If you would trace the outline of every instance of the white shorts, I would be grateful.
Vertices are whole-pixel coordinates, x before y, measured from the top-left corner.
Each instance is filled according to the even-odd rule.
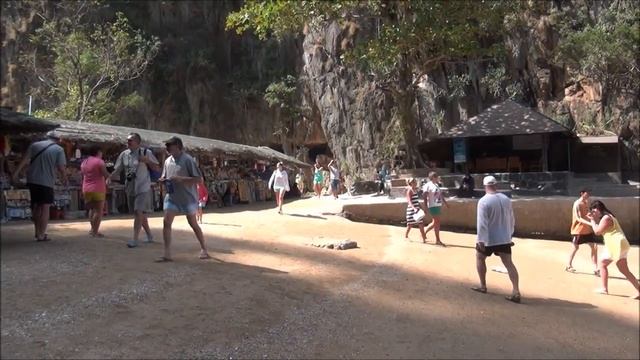
[[[285,188],[284,187],[274,186],[274,191],[280,193],[280,192],[284,192]]]
[[[612,259],[612,256],[608,250],[606,246],[604,246],[603,252],[601,256],[601,259],[608,260],[616,261],[622,259],[627,259],[628,255],[629,249],[623,250],[621,251],[620,256],[618,259]]]

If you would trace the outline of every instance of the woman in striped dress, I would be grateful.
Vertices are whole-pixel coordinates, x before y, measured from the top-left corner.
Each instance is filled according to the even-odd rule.
[[[426,234],[424,230],[423,218],[418,221],[415,219],[414,214],[418,213],[418,211],[423,210],[423,217],[424,215],[424,211],[421,206],[419,202],[419,197],[417,191],[417,182],[415,178],[410,178],[406,180],[408,185],[406,193],[407,206],[406,213],[406,220],[407,226],[405,236],[406,240],[412,227],[418,226],[421,234],[423,243],[426,243]]]

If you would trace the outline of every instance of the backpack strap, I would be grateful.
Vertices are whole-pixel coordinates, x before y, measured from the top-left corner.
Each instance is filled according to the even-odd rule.
[[[50,147],[54,145],[55,145],[55,143],[51,143],[38,152],[36,155],[31,158],[30,162],[32,163],[45,151]]]

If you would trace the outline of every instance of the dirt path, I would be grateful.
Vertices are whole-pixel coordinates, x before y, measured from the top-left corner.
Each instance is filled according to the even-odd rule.
[[[598,278],[588,274],[587,248],[580,250],[574,266],[586,274],[562,272],[569,243],[517,238],[513,258],[520,271],[523,305],[512,304],[503,299],[510,286],[506,274],[490,271],[488,275],[489,295],[477,294],[467,289],[476,282],[472,234],[443,233],[443,240],[451,246],[444,248],[404,241],[402,228],[353,222],[331,214],[339,211],[339,202],[326,198],[297,201],[285,205],[285,216],[260,206],[242,206],[206,214],[204,229],[214,260],[199,261],[197,244],[183,218],[175,222],[174,263],[158,264],[152,260],[162,254],[159,243],[128,250],[124,245],[130,234],[130,219],[110,219],[102,226],[109,239],[89,239],[85,222],[56,223],[50,228],[53,243],[33,243],[30,224],[3,225],[1,246],[2,294],[1,358],[166,358],[189,357],[257,358],[599,358],[639,358],[639,302],[628,298],[634,291],[615,269],[610,286],[611,296],[595,295]],[[359,249],[340,251],[315,248],[307,245],[345,239],[358,240]],[[638,247],[633,247],[630,257],[631,270],[638,275]],[[150,220],[156,239],[161,239],[161,217]],[[489,258],[488,267],[500,265],[497,258]]]

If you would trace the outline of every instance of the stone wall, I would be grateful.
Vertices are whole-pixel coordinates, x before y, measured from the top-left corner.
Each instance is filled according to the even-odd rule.
[[[548,198],[514,199],[513,207],[516,220],[515,235],[520,237],[568,240],[571,217],[571,208],[575,198],[569,197],[550,197]],[[343,205],[343,211],[346,217],[352,220],[379,223],[400,224],[405,221],[406,202],[399,200],[392,202],[384,202],[375,204],[367,203],[352,203]],[[640,197],[627,197],[623,198],[600,198],[616,216],[630,242],[636,244],[640,243]],[[452,199],[448,201],[450,207],[444,209],[441,219],[443,229],[475,232],[476,226],[476,217],[477,199]]]

